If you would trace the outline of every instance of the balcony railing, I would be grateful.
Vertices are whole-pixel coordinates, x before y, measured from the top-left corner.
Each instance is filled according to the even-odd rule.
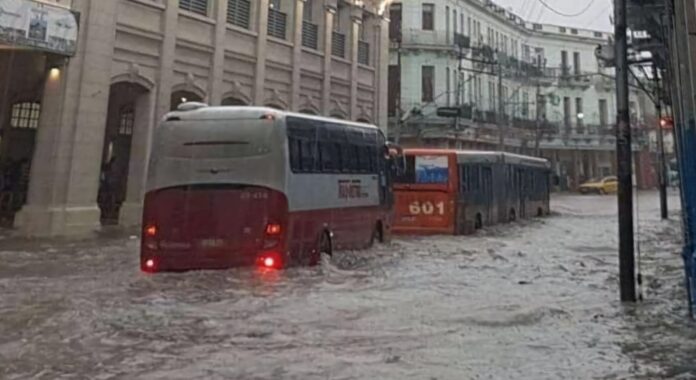
[[[358,63],[365,65],[369,65],[370,63],[370,44],[364,41],[359,41],[358,44]]]
[[[228,1],[227,18],[227,22],[234,25],[247,29],[251,28],[250,27],[250,19],[251,5],[250,0],[238,0],[234,1]]]
[[[337,32],[332,32],[332,55],[342,58],[345,58],[346,38],[345,34]]]
[[[318,25],[311,23],[307,21],[303,21],[302,30],[302,46],[316,50],[318,49],[318,32],[319,28]]]
[[[268,18],[268,26],[267,31],[269,36],[281,39],[286,39],[287,17],[288,16],[284,13],[273,9],[269,9]]]

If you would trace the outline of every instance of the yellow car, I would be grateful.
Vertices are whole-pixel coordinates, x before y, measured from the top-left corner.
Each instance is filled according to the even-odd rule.
[[[618,187],[618,183],[617,178],[613,176],[611,176],[598,179],[593,179],[583,183],[579,187],[580,193],[585,194],[612,194],[617,192]]]

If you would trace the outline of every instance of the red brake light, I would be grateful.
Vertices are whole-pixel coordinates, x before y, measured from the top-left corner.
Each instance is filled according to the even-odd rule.
[[[148,237],[155,237],[157,234],[157,227],[154,225],[148,225],[145,229],[145,235]]]
[[[155,261],[152,259],[148,259],[145,263],[145,265],[146,269],[151,270],[153,270],[155,267]]]
[[[275,264],[275,261],[273,257],[267,257],[263,259],[263,266],[267,267],[268,268],[273,268]]]
[[[282,229],[280,224],[273,223],[270,223],[266,225],[265,233],[270,236],[280,235]]]

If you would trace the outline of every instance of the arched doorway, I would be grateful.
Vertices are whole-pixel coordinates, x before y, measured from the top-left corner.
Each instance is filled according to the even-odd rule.
[[[131,161],[131,153],[134,133],[139,126],[143,112],[147,114],[148,110],[142,110],[148,106],[143,103],[147,100],[149,90],[138,84],[127,82],[119,82],[111,86],[110,91],[107,118],[107,123],[105,131],[97,202],[101,211],[101,220],[103,225],[118,224],[121,207],[126,200],[128,187],[128,180]],[[147,143],[142,141],[138,143]]]
[[[8,227],[13,225],[15,215],[25,203],[29,184],[30,168],[34,153],[41,109],[41,102],[47,71],[45,56],[31,52],[23,52],[10,50],[0,53],[0,86],[5,90],[5,95],[0,97],[0,225]]]
[[[243,100],[235,97],[228,97],[224,99],[223,99],[221,103],[222,106],[244,106],[248,104]]]
[[[185,90],[179,90],[172,93],[170,102],[171,110],[176,110],[180,104],[187,102],[202,102],[203,97],[196,93],[191,91]]]

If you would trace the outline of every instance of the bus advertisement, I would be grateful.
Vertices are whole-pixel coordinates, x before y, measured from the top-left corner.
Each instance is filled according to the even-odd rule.
[[[394,188],[395,200],[394,233],[403,234],[467,234],[488,225],[534,216],[546,215],[549,211],[550,181],[550,163],[544,159],[500,152],[443,150],[431,149],[405,149],[405,170],[395,180]]]
[[[388,240],[391,232],[391,205],[393,201],[390,170],[394,163],[382,132],[375,126],[257,107],[209,107],[202,104],[184,103],[178,110],[167,114],[155,133],[149,167],[143,217],[141,252],[141,270],[150,272],[222,268],[256,264],[263,267],[281,268],[296,264],[316,264],[322,253],[331,254],[333,250],[366,248],[375,242]]]

